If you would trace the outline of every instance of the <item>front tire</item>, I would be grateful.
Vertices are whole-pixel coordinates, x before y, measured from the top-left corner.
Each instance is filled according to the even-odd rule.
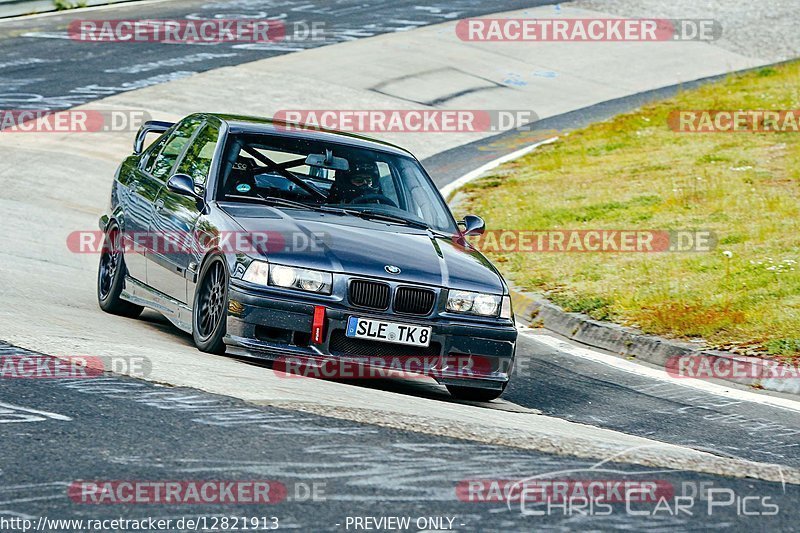
[[[501,389],[490,389],[450,385],[446,385],[446,387],[450,393],[455,399],[479,402],[487,402],[499,398],[505,390],[506,385],[505,383]]]
[[[196,290],[192,315],[193,325],[192,332],[194,343],[200,351],[217,354],[225,354],[224,338],[226,330],[226,326],[228,299],[228,276],[224,261],[221,256],[212,256],[206,262],[200,274],[200,281]]]
[[[121,244],[121,232],[115,224],[109,227],[106,231],[98,270],[97,285],[97,293],[99,308],[108,313],[133,318],[138,317],[142,311],[143,307],[124,300],[120,297],[127,271],[125,265],[123,252]]]

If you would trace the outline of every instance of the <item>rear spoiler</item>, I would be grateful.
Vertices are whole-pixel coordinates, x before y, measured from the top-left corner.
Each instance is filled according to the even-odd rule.
[[[175,124],[171,122],[159,121],[148,121],[140,128],[136,136],[133,147],[135,155],[139,155],[142,151],[144,146],[144,141],[147,134],[152,133],[163,133]]]

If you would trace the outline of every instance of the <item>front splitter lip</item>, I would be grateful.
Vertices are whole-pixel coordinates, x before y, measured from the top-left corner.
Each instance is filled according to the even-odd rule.
[[[324,354],[312,345],[308,348],[289,346],[279,348],[257,340],[242,337],[227,335],[225,339],[227,353],[242,357],[274,361],[279,361],[293,357],[304,364],[303,368],[312,370],[306,375],[288,373],[276,368],[275,372],[288,377],[306,377],[325,378],[335,380],[344,380],[378,378],[414,378],[429,377],[440,383],[486,389],[501,390],[510,379],[508,374],[501,372],[486,374],[456,372],[431,368],[429,372],[419,371],[411,371],[373,364],[368,361],[379,361],[387,359],[379,357],[355,357]],[[346,363],[365,370],[356,374],[325,373],[326,368],[331,362]]]

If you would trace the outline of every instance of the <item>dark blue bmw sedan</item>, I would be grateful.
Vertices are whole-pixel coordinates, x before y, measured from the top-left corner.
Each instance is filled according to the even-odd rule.
[[[97,292],[102,310],[135,318],[145,306],[161,312],[179,328],[191,333],[199,350],[302,362],[304,368],[351,362],[362,366],[427,374],[445,385],[456,398],[487,401],[502,395],[512,369],[517,335],[507,286],[498,271],[464,237],[484,232],[484,221],[473,215],[458,223],[417,159],[403,148],[359,136],[255,118],[196,113],[177,123],[148,122],[137,135],[133,154],[121,164],[113,185],[110,206],[99,222],[105,238],[98,275]],[[152,132],[161,135],[145,149],[145,137]]]

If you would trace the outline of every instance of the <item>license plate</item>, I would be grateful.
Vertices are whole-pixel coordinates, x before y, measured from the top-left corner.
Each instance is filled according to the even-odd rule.
[[[346,337],[358,338],[414,346],[425,347],[429,346],[431,334],[431,327],[416,326],[355,317],[350,316],[348,320]]]

